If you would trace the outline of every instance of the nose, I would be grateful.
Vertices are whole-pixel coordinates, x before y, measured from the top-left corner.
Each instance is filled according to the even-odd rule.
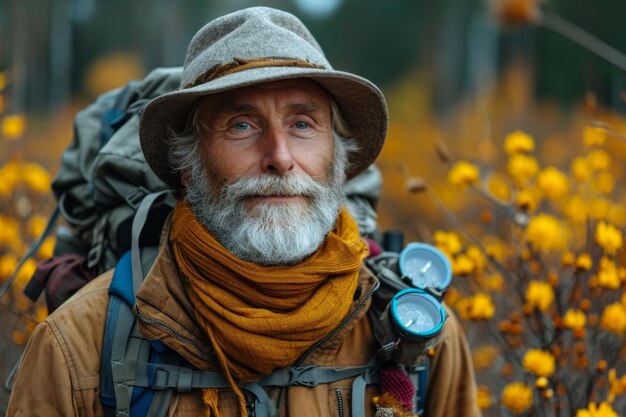
[[[282,132],[272,130],[267,132],[261,143],[263,156],[261,168],[263,172],[278,175],[284,175],[295,168],[295,162],[289,146],[289,140],[288,135]]]

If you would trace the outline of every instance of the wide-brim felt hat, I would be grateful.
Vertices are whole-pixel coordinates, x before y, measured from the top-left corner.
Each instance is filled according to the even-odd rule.
[[[184,129],[192,108],[197,100],[205,96],[251,85],[285,79],[302,78],[310,79],[326,90],[333,98],[352,133],[352,138],[359,144],[359,150],[351,154],[346,174],[348,179],[355,177],[373,163],[382,148],[386,136],[388,116],[386,103],[383,94],[373,83],[352,73],[333,70],[316,40],[298,18],[286,12],[266,7],[253,7],[230,14],[211,21],[198,31],[191,40],[186,54],[180,88],[158,97],[150,102],[143,111],[140,122],[140,141],[145,158],[152,169],[160,178],[175,189],[182,188],[180,174],[172,169],[168,160],[170,131],[180,132]]]

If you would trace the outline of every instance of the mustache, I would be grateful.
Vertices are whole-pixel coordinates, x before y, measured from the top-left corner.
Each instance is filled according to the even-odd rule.
[[[241,178],[236,181],[225,186],[222,193],[232,199],[239,199],[260,196],[264,197],[279,196],[301,196],[311,198],[317,197],[324,193],[328,186],[327,184],[317,181],[305,174],[295,174],[287,176],[263,175],[252,177],[247,177]]]

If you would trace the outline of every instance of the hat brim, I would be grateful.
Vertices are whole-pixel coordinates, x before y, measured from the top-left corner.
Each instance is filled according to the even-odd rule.
[[[352,131],[352,137],[359,144],[359,150],[350,155],[346,177],[351,179],[363,171],[374,162],[382,147],[386,136],[388,119],[386,102],[383,95],[375,85],[365,79],[349,73],[339,71],[296,67],[262,67],[225,75],[219,78],[192,88],[176,90],[156,98],[147,105],[142,114],[140,124],[140,136],[141,146],[146,160],[154,172],[166,183],[177,190],[182,187],[179,173],[172,170],[168,160],[170,148],[167,142],[170,129],[177,131],[183,130],[194,102],[204,96],[251,85],[284,79],[305,78],[313,80],[329,92],[336,102],[343,117]]]

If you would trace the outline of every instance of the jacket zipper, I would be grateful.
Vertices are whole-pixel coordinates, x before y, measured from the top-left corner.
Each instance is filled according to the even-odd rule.
[[[147,324],[158,328],[173,337],[180,342],[192,346],[198,352],[200,356],[208,362],[213,364],[217,364],[216,357],[212,354],[208,354],[203,351],[198,344],[187,338],[183,336],[178,332],[164,322],[162,321],[147,317],[141,313],[135,304],[132,309],[136,317],[142,322]]]
[[[344,417],[344,408],[343,397],[339,388],[335,388],[336,393],[337,397],[338,407],[339,417]]]
[[[374,292],[379,288],[380,282],[376,279],[375,283],[365,295],[355,309],[332,331],[313,345],[303,353],[293,367],[299,367],[310,354],[320,346],[341,331],[348,323],[354,319],[364,307],[366,303],[371,297]],[[277,406],[277,415],[286,387],[281,387],[276,402]]]

